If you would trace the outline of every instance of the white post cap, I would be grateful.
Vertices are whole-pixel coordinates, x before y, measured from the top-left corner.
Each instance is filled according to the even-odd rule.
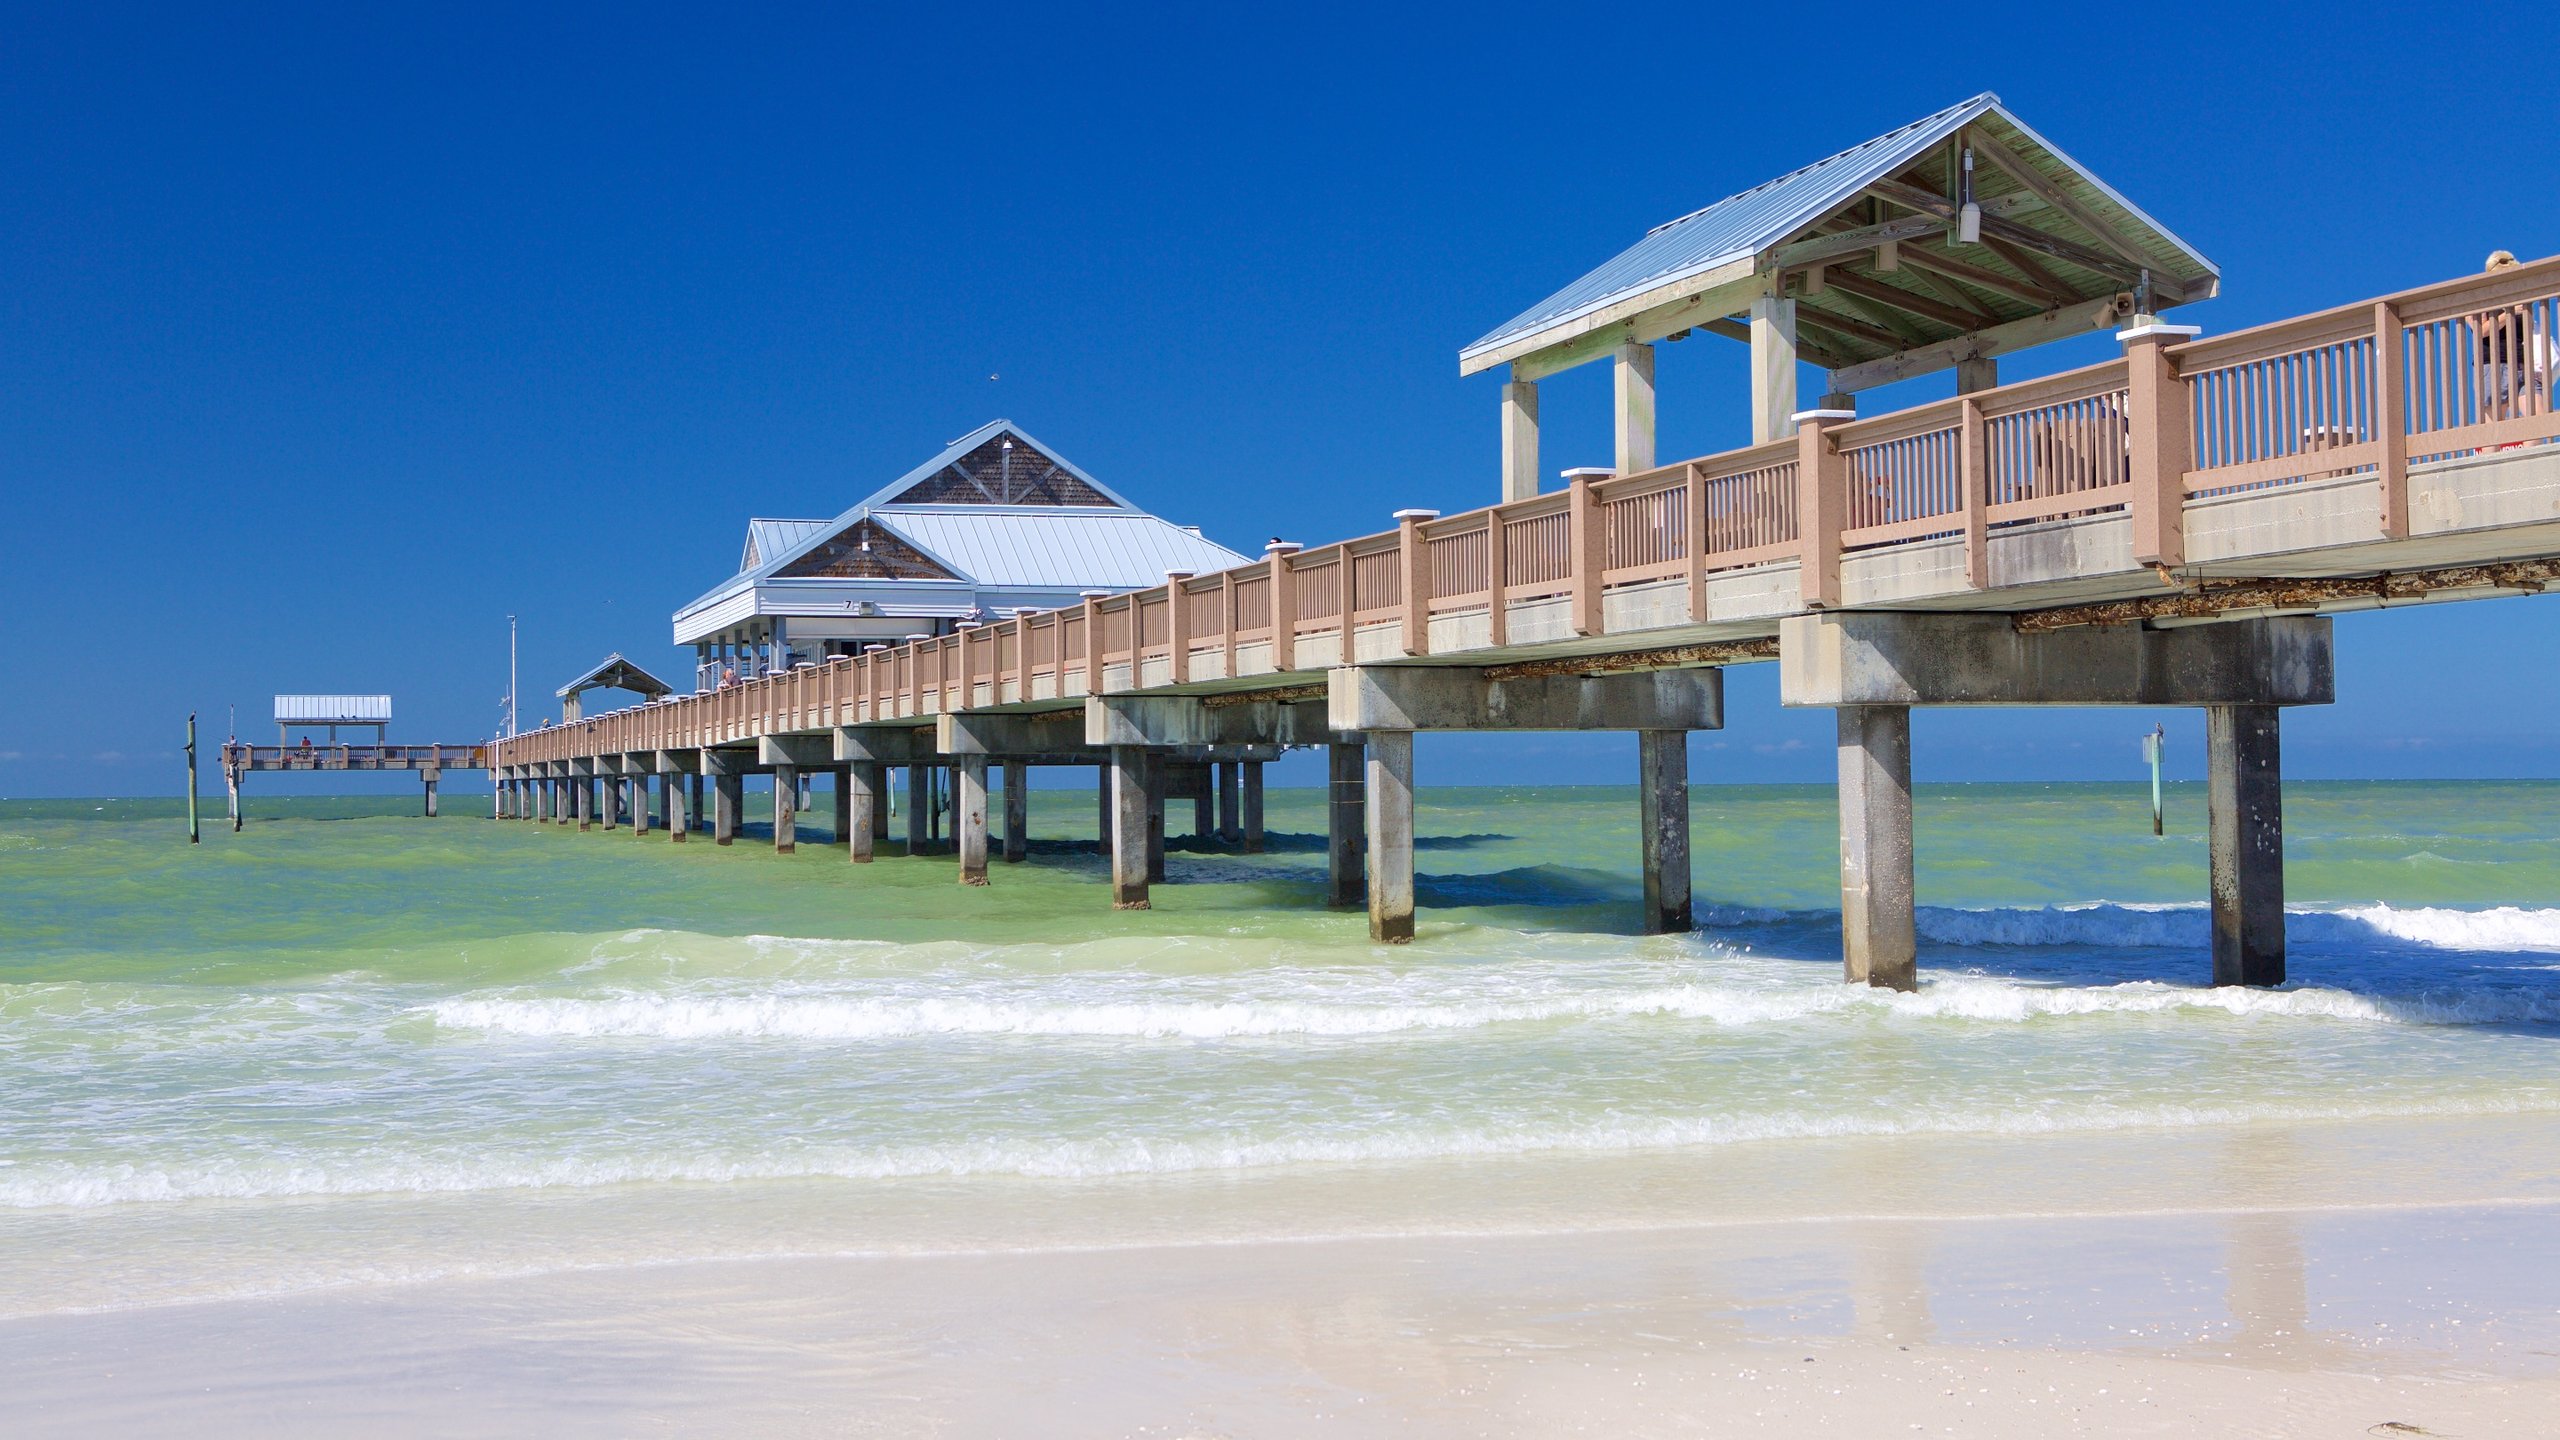
[[[1408,520],[1425,521],[1440,518],[1442,512],[1436,509],[1416,508],[1407,508],[1393,512],[1392,518],[1400,523]]]
[[[1857,412],[1852,409],[1836,409],[1818,408],[1794,413],[1790,418],[1792,422],[1800,425],[1809,421],[1848,420],[1857,418]]]

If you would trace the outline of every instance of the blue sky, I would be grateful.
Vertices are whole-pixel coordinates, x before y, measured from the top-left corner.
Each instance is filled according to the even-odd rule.
[[[2560,252],[2560,154],[2547,87],[2482,55],[2544,56],[2560,29],[2544,6],[2415,17],[2225,6],[2142,14],[2077,8],[1823,11],[1815,34],[1794,13],[1705,6],[1508,9],[757,11],[714,18],[672,9],[13,10],[0,29],[0,514],[12,562],[0,570],[0,795],[168,792],[185,712],[258,735],[273,691],[390,690],[409,739],[485,735],[505,685],[506,614],[522,617],[525,690],[540,697],[610,649],[672,664],[668,614],[733,569],[748,515],[829,514],[987,418],[1011,416],[1138,502],[1249,550],[1274,533],[1310,542],[1384,528],[1396,507],[1481,505],[1498,491],[1494,377],[1457,377],[1456,349],[1668,218],[1986,88],[2222,264],[2226,297],[2176,316],[2219,331],[2471,271],[2489,249]],[[2288,770],[2299,776],[2558,776],[2560,601],[2537,598],[2341,619],[2340,704],[2288,718]],[[1924,717],[1915,762],[1922,779],[2132,777],[2149,713],[1974,712]],[[1701,739],[1699,779],[1828,779],[1829,715],[1779,711],[1769,666],[1734,672],[1727,733]],[[1663,349],[1661,452],[1707,454],[1745,438],[1742,349],[1712,341]],[[1424,779],[1622,779],[1631,746],[1550,737],[1426,744]],[[1603,370],[1548,382],[1547,468],[1609,461]],[[2173,771],[2197,771],[2201,717],[2170,714]],[[2009,376],[2097,359],[2096,339],[2011,362]],[[1868,409],[1940,394],[1942,378]]]

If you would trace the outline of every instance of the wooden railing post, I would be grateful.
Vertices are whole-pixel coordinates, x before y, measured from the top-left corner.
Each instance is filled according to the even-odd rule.
[[[1104,668],[1100,603],[1108,591],[1081,591],[1087,695],[1103,694]]]
[[[1497,506],[1486,511],[1488,619],[1489,646],[1499,647],[1507,644],[1507,571],[1508,549],[1506,527],[1503,510]]]
[[[1295,574],[1291,559],[1301,547],[1294,542],[1274,541],[1265,547],[1270,563],[1270,579],[1271,665],[1275,674],[1295,670],[1295,626],[1297,615]]]
[[[2371,380],[2373,439],[2378,445],[2377,472],[2380,534],[2387,539],[2405,539],[2409,536],[2407,407],[2405,341],[2397,307],[2387,300],[2374,305]]]
[[[2167,325],[2153,321],[2118,332],[2127,357],[2128,458],[2131,490],[2128,506],[2134,562],[2158,568],[2183,565],[2184,476],[2193,458],[2192,417],[2189,392],[2167,347],[2198,335],[2198,327]]]
[[[1239,622],[1235,572],[1230,569],[1219,572],[1223,651],[1222,678],[1232,679],[1236,677]]]
[[[1189,597],[1185,585],[1194,573],[1189,571],[1171,571],[1166,574],[1165,588],[1168,610],[1167,627],[1169,643],[1169,675],[1172,683],[1187,683],[1189,679]],[[1133,636],[1133,648],[1139,652],[1138,664],[1143,664],[1143,638]]]
[[[1684,552],[1689,621],[1693,624],[1704,623],[1708,614],[1706,574],[1707,526],[1706,513],[1706,484],[1704,467],[1695,462],[1684,466]]]
[[[1833,440],[1832,432],[1842,423],[1856,418],[1853,410],[1818,409],[1794,414],[1798,447],[1798,524],[1802,558],[1799,580],[1801,602],[1809,609],[1836,607],[1841,599],[1841,538],[1847,519],[1848,462]]]
[[[1398,525],[1401,614],[1401,649],[1408,657],[1429,654],[1428,632],[1430,585],[1424,539],[1420,528],[1423,523],[1439,518],[1440,512],[1432,509],[1401,509],[1392,514]]]
[[[1014,608],[1012,676],[1015,702],[1031,699],[1033,617],[1041,613],[1037,607]],[[1000,703],[1004,700],[1000,687],[997,698]]]
[[[1962,398],[1959,428],[1958,481],[1961,488],[1961,512],[1964,522],[1963,551],[1967,584],[1976,590],[1988,587],[1987,540],[1988,469],[1986,421],[1978,398],[1969,394]]]
[[[1607,544],[1606,523],[1593,487],[1594,476],[1606,472],[1568,470],[1567,524],[1571,561],[1570,613],[1572,628],[1577,636],[1598,636],[1605,630],[1602,597]]]

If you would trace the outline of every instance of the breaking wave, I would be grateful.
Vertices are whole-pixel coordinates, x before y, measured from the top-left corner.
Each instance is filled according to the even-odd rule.
[[[2209,942],[2209,915],[2203,904],[2141,904],[2104,902],[2058,906],[1978,909],[1920,906],[1916,918],[1921,940],[1958,946],[2048,946],[2152,948],[2201,948]],[[2479,910],[2427,907],[2402,908],[2380,903],[2287,910],[2289,938],[2305,944],[2354,945],[2381,941],[2464,952],[2560,952],[2560,908],[2501,907]],[[1703,911],[1702,924],[1722,929],[1814,920],[1816,914],[1735,908]]]

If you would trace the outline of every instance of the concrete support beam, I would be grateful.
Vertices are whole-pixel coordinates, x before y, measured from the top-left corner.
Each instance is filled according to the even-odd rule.
[[[1018,760],[1008,760],[1003,764],[1004,818],[1002,855],[1006,863],[1018,863],[1027,858],[1028,764]]]
[[[1242,783],[1241,814],[1244,851],[1248,854],[1262,853],[1265,847],[1263,762],[1256,760],[1242,761]]]
[[[1414,831],[1413,826],[1412,731],[1382,730],[1368,733],[1366,773],[1366,833],[1369,864],[1368,904],[1371,940],[1384,943],[1410,942],[1414,932]]]
[[[423,789],[422,802],[424,818],[438,818],[438,794],[440,771],[434,768],[427,768],[420,771]]]
[[[1916,929],[1910,774],[1910,713],[1908,707],[1887,705],[1843,706],[1837,711],[1844,973],[1846,981],[1907,991],[1916,989]]]
[[[1224,761],[1215,763],[1217,782],[1217,837],[1223,844],[1238,845],[1243,841],[1241,811],[1241,761]]]
[[[1691,862],[1687,731],[1639,731],[1639,797],[1645,927],[1649,933],[1685,933],[1692,928]]]
[[[907,767],[907,781],[906,848],[909,856],[926,854],[929,844],[932,795],[929,766],[914,764]]]
[[[1364,874],[1365,826],[1365,744],[1358,742],[1338,742],[1327,745],[1329,777],[1327,807],[1328,855],[1328,905],[1334,908],[1349,908],[1363,904],[1366,892]]]
[[[847,767],[846,774],[851,813],[848,819],[849,857],[853,863],[870,863],[874,857],[876,833],[882,818],[879,793],[883,767],[873,764],[855,764]]]
[[[1540,492],[1538,387],[1534,381],[1514,378],[1503,385],[1501,395],[1502,501],[1508,502],[1532,498]]]
[[[981,887],[988,884],[988,836],[987,759],[983,754],[963,755],[954,769],[956,780],[954,828],[961,883]]]
[[[704,776],[700,773],[694,773],[687,776],[687,795],[686,802],[690,818],[689,829],[698,831],[704,828]]]
[[[1798,363],[1795,300],[1765,296],[1752,300],[1749,310],[1754,444],[1764,444],[1792,435],[1796,428]]]
[[[618,773],[608,772],[600,761],[595,782],[600,828],[609,832],[619,827],[621,812],[621,779]]]
[[[714,777],[713,835],[716,844],[726,846],[734,842],[740,821],[743,804],[743,773],[720,773]]]
[[[1152,757],[1144,748],[1125,746],[1112,749],[1106,790],[1112,804],[1109,844],[1113,907],[1117,909],[1149,909],[1149,774]]]
[[[1093,763],[1101,758],[1099,750],[1087,741],[1084,713],[1073,709],[1034,713],[949,713],[938,716],[932,733],[938,751],[945,756],[1042,757],[1068,762]]]
[[[1098,853],[1107,857],[1112,853],[1115,818],[1114,769],[1112,762],[1107,761],[1097,768],[1097,792],[1099,807],[1097,837]]]
[[[829,766],[833,807],[833,843],[840,845],[851,845],[853,801],[851,791],[850,766]]]
[[[1193,818],[1192,833],[1197,839],[1210,840],[1217,837],[1216,808],[1212,785],[1213,773],[1218,767],[1212,765],[1203,769],[1198,787],[1193,793]]]
[[[2135,706],[2327,704],[2334,696],[2331,623],[2326,617],[2274,617],[2159,630],[2117,624],[2020,634],[2003,615],[1844,611],[1781,620],[1781,699],[1786,705],[1998,705]]]
[[[1722,727],[1722,675],[1719,669],[1694,669],[1596,675],[1557,675],[1493,679],[1485,669],[1430,666],[1338,667],[1328,673],[1328,719],[1334,730],[1683,730]]]
[[[2218,705],[2207,708],[2209,848],[2212,930],[2212,974],[2214,985],[2277,986],[2286,980],[2279,709],[2263,705]]]
[[[927,764],[939,758],[935,727],[928,724],[911,725],[840,727],[833,733],[832,758],[835,762],[904,765]]]
[[[632,827],[636,836],[644,837],[650,832],[652,821],[649,775],[635,771],[626,777],[631,793],[630,811]]]
[[[1616,473],[1623,476],[1655,469],[1655,352],[1652,344],[1627,342],[1616,347],[1614,370],[1614,429]]]
[[[1166,829],[1166,805],[1170,766],[1164,753],[1149,751],[1144,773],[1146,866],[1148,879],[1153,883],[1164,883],[1167,878],[1165,847]]]
[[[1199,696],[1108,696],[1087,698],[1083,714],[1085,743],[1093,746],[1171,748],[1312,744],[1327,743],[1332,738],[1323,701],[1230,701],[1214,705]]]
[[[795,774],[827,768],[838,761],[832,732],[800,735],[770,735],[759,737],[756,743],[756,758],[758,765],[768,767],[790,766]]]
[[[796,817],[799,795],[799,770],[794,764],[776,764],[772,773],[773,817],[773,843],[776,854],[793,854],[796,850]]]
[[[699,775],[687,776],[662,769],[661,774],[663,801],[671,843],[684,843],[692,827],[694,805],[687,803],[688,780],[694,788],[699,786]]]

